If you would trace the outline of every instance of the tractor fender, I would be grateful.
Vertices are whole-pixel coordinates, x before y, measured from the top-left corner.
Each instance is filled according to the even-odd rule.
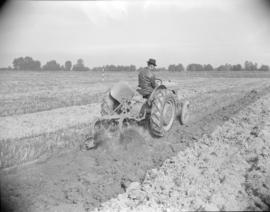
[[[157,91],[163,89],[167,89],[167,87],[166,86],[162,84],[163,85],[160,85],[154,88],[154,89],[147,101],[148,105],[151,106],[153,100]]]
[[[134,97],[135,93],[132,89],[127,82],[120,81],[111,88],[110,93],[111,97],[120,103],[123,103],[123,100],[130,100]]]

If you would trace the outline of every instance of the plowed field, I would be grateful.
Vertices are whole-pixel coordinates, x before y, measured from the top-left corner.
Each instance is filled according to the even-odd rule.
[[[191,102],[190,121],[184,126],[175,121],[173,128],[164,138],[153,138],[146,129],[139,127],[130,127],[122,135],[112,134],[99,138],[105,141],[98,148],[88,151],[81,151],[79,146],[89,134],[89,129],[94,116],[98,114],[100,101],[104,92],[118,80],[126,80],[135,88],[137,81],[137,73],[129,73],[129,76],[118,73],[108,77],[102,83],[100,74],[78,73],[29,73],[1,73],[0,106],[1,184],[1,199],[2,205],[14,211],[89,211],[101,206],[100,210],[162,210],[166,208],[173,211],[177,209],[191,210],[265,210],[269,205],[267,191],[269,195],[269,169],[262,167],[260,173],[256,170],[261,162],[269,161],[269,134],[265,133],[269,130],[269,107],[270,79],[265,74],[254,76],[249,73],[243,73],[244,78],[238,75],[217,73],[193,75],[171,73],[165,74],[158,73],[168,87],[177,90],[179,98],[187,99]],[[254,151],[248,147],[242,151],[242,146],[263,142],[258,140],[262,131],[268,146],[265,150],[259,149],[267,156],[260,156],[261,152]],[[228,188],[230,182],[238,176],[232,191]],[[260,199],[252,202],[247,198]],[[235,195],[229,198],[230,191]],[[236,195],[239,190],[241,198]],[[246,186],[247,181],[251,183]]]

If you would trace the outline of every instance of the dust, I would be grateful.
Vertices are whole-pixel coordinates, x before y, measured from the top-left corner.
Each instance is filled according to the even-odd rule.
[[[96,148],[97,148],[112,152],[116,152],[120,150],[123,151],[129,151],[132,149],[136,149],[141,148],[142,145],[146,144],[146,140],[147,136],[149,136],[147,132],[140,127],[138,126],[130,126],[132,127],[127,127],[121,130],[110,131],[110,130],[103,129],[95,133],[93,137]]]
[[[107,146],[105,145],[109,143],[108,142],[111,136],[109,135],[109,131],[108,133],[105,129],[101,130],[97,132],[96,131],[93,137],[95,146],[97,147],[95,148],[99,148],[99,147],[101,148],[105,146]]]
[[[121,132],[120,139],[120,144],[123,145],[127,146],[127,144],[134,143],[135,141],[135,143],[139,142],[137,143],[142,143],[144,142],[144,138],[142,134],[140,134],[139,129],[139,128],[132,127],[132,128],[125,129],[123,132],[122,134]]]

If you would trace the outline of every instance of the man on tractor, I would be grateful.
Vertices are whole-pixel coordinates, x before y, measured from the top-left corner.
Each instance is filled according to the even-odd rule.
[[[153,71],[155,69],[156,63],[155,59],[150,58],[147,62],[147,67],[140,72],[138,76],[139,88],[137,90],[140,95],[136,95],[132,88],[125,82],[119,82],[110,89],[102,100],[101,107],[101,117],[98,117],[92,126],[92,136],[87,139],[83,145],[86,149],[90,149],[96,147],[101,143],[102,139],[97,139],[99,134],[100,135],[104,134],[105,130],[113,130],[119,128],[121,132],[123,127],[124,128],[135,122],[136,123],[146,123],[150,130],[151,134],[157,137],[162,137],[172,128],[175,118],[179,118],[181,124],[186,124],[188,117],[188,110],[189,105],[188,101],[183,102],[179,100],[176,91],[168,88],[164,85],[160,79],[157,79]],[[136,97],[140,97],[137,100]]]
[[[149,98],[157,86],[158,87],[163,83],[160,79],[156,78],[155,74],[152,72],[155,70],[156,64],[156,60],[152,58],[150,58],[147,62],[147,67],[145,68],[141,71],[140,72],[138,76],[138,80],[139,86],[138,84],[139,89],[137,89],[138,93],[141,94],[144,99],[149,99]],[[176,102],[175,100],[176,105],[175,112],[175,116],[180,118],[180,122],[183,124],[186,123],[189,117],[187,111],[189,106],[189,102],[188,101],[182,102],[181,106],[179,106],[179,102],[176,97]],[[162,84],[163,88],[162,90],[158,89],[159,90],[154,92],[159,93],[164,93],[164,96],[166,96],[168,92],[167,91],[168,89],[163,85]],[[175,95],[176,93],[177,92],[173,91]],[[161,82],[161,83],[157,83],[160,82]],[[159,97],[161,96],[160,94]]]
[[[154,73],[153,72],[156,66],[156,60],[151,58],[147,61],[147,67],[145,68],[141,71],[140,72],[138,76],[138,81],[139,85],[138,86],[140,89],[137,90],[143,97],[144,98],[148,99],[151,94],[156,86],[158,86],[156,82],[156,78]]]

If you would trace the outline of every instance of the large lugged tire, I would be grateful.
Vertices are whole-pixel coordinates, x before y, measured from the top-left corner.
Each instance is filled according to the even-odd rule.
[[[151,133],[156,136],[161,137],[165,135],[165,133],[169,131],[173,125],[174,119],[175,121],[176,109],[176,104],[174,96],[171,91],[170,91],[166,89],[159,89],[161,90],[157,90],[152,103],[150,122],[149,121]]]

